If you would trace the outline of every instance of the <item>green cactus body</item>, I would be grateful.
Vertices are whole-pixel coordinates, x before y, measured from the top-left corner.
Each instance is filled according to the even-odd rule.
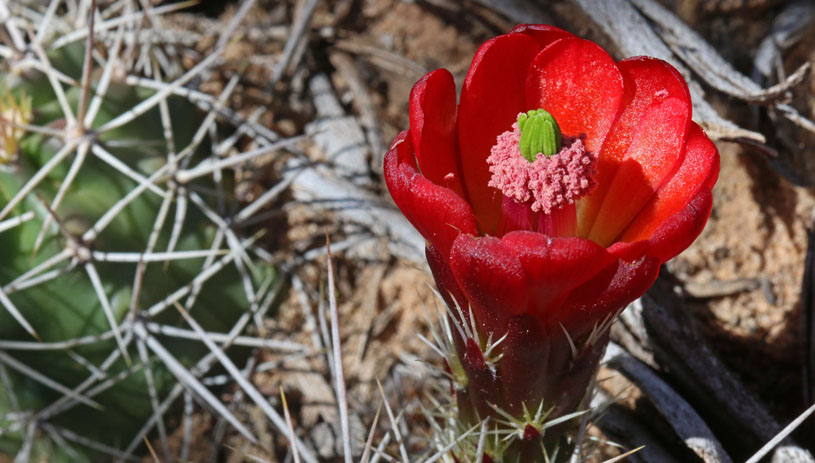
[[[122,198],[139,185],[89,152],[56,213],[60,226],[52,225],[38,250],[34,246],[48,212],[44,204],[51,205],[77,154],[71,155],[58,166],[7,217],[16,217],[33,210],[35,219],[0,233],[0,286],[6,286],[16,278],[66,249],[71,239],[77,239]],[[111,327],[83,263],[66,260],[53,268],[65,270],[57,277],[30,288],[8,293],[9,298],[44,342],[56,342],[109,332]],[[50,419],[52,423],[69,427],[72,431],[115,448],[127,444],[153,413],[144,372],[139,370],[92,399],[104,408],[100,411],[81,403]],[[155,108],[126,125],[100,135],[98,143],[130,168],[148,178],[167,161],[159,109]],[[190,314],[206,331],[228,332],[250,305],[235,265],[227,265],[203,285]],[[147,191],[128,204],[88,247],[95,252],[144,252],[162,201],[161,196]],[[0,210],[62,146],[62,141],[42,134],[28,134],[21,140],[18,159],[0,170]],[[202,270],[205,257],[147,263],[137,311],[150,307],[191,282]],[[5,354],[71,389],[90,377],[90,370],[61,351],[9,351]],[[137,263],[106,262],[93,261],[117,323],[122,323],[129,314]],[[44,126],[57,122],[63,115],[44,75],[19,78],[10,90],[18,95],[22,89],[33,98],[34,124]],[[8,368],[9,379],[20,410],[37,411],[59,399],[62,394]],[[197,208],[189,207],[175,250],[180,251],[209,250],[217,229]],[[149,97],[153,92],[114,84],[107,93],[93,127],[98,127]],[[192,104],[177,98],[168,98],[176,147],[187,147],[202,118]],[[0,454],[12,454],[19,448],[23,431],[3,432],[15,420],[7,418],[13,407],[0,381]],[[156,336],[170,353],[189,368],[208,351],[200,342]],[[97,367],[118,347],[114,338],[72,348],[73,352]],[[0,308],[0,340],[35,341],[9,312]],[[177,380],[161,362],[151,357],[150,368],[161,401]],[[48,461],[71,461],[44,436],[35,440],[32,452],[50,456]],[[253,262],[248,268],[254,287],[276,277],[273,267]],[[76,47],[67,47],[62,55],[52,57],[54,66],[63,61],[63,73],[79,77],[75,63]],[[172,326],[186,326],[176,308],[170,307],[149,321]],[[173,224],[171,212],[156,240],[155,251],[167,250]],[[121,357],[107,372],[109,378],[132,367]],[[77,108],[80,89],[73,86],[66,92],[72,107]],[[211,175],[195,182],[202,190],[213,189]],[[134,363],[140,363],[134,344],[127,348]],[[192,163],[209,153],[201,150],[188,156]],[[248,349],[230,350],[230,355],[247,356]],[[93,452],[87,451],[88,461],[94,461]]]

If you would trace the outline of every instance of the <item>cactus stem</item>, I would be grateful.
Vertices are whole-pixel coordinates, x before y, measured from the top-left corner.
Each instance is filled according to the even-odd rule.
[[[246,121],[227,104],[241,77],[234,76],[217,99],[187,86],[213,66],[223,50],[220,46],[182,75],[163,82],[160,75],[172,75],[171,66],[148,59],[146,69],[120,58],[123,39],[133,40],[136,56],[150,56],[150,45],[140,40],[134,28],[144,11],[128,12],[105,19],[94,14],[87,28],[58,36],[53,33],[79,21],[59,11],[60,0],[52,0],[25,21],[8,21],[12,47],[0,44],[0,54],[12,64],[23,57],[13,49],[34,49],[28,56],[46,78],[36,82],[38,107],[32,122],[13,121],[6,125],[25,130],[18,169],[3,172],[9,183],[0,216],[0,232],[10,232],[1,238],[24,236],[28,254],[19,258],[0,288],[0,309],[11,314],[14,337],[0,341],[0,352],[15,361],[16,351],[48,355],[86,376],[70,378],[76,389],[57,389],[63,396],[3,429],[20,436],[19,461],[35,458],[38,439],[48,439],[76,461],[86,457],[68,446],[68,441],[123,460],[130,460],[148,432],[158,428],[159,454],[168,450],[166,419],[170,406],[188,390],[252,441],[254,436],[200,380],[219,360],[248,395],[259,402],[260,395],[223,353],[229,345],[259,346],[299,355],[310,353],[308,347],[241,334],[253,322],[262,331],[264,314],[272,307],[284,285],[258,262],[265,250],[252,248],[258,236],[243,237],[230,221],[250,222],[287,186],[287,182],[247,206],[236,201],[225,171],[286,148],[304,138],[282,139],[253,119]],[[107,402],[97,395],[140,383],[148,408],[139,433],[120,441],[127,445],[121,450],[52,425],[49,418],[71,419],[73,409],[81,403]],[[29,315],[41,309],[22,306],[28,295],[46,293],[68,281],[80,281],[77,301],[90,308],[94,327],[67,335],[42,329],[42,312],[38,321]],[[214,287],[224,282],[238,289],[237,300],[246,310],[222,333],[204,331],[189,312],[208,302]],[[165,336],[195,340],[211,349],[188,367],[174,343],[163,344]],[[156,289],[155,277],[146,271],[153,262],[164,262],[169,274],[191,271],[182,285]],[[159,324],[153,319],[173,304],[181,304],[192,331]],[[86,39],[79,79],[56,50],[68,46],[82,47],[81,40]],[[180,99],[197,105],[206,112],[203,125],[191,125],[176,113]],[[228,157],[221,154],[250,136],[259,148]],[[109,180],[122,187],[119,196],[100,195],[91,185]],[[119,240],[122,226],[146,229],[135,244]],[[142,122],[158,115],[162,121],[157,136],[140,132]],[[135,164],[153,160],[152,140],[163,138],[164,163]],[[177,10],[194,1],[150,8],[151,16]],[[285,422],[264,399],[267,415],[277,428],[283,431]],[[123,89],[139,100],[115,113]],[[0,384],[10,398],[14,392],[17,369]],[[81,201],[95,195],[104,209],[84,211]],[[223,123],[235,130],[217,147],[209,134],[225,132]],[[217,201],[186,185],[194,180],[214,192]],[[304,463],[317,463],[295,436],[294,440]],[[25,22],[37,31],[28,44],[19,25]],[[238,25],[237,20],[221,35],[219,43],[227,43]],[[92,56],[104,46],[104,62],[98,70]],[[118,288],[122,268],[133,268],[133,276],[126,274],[124,288]],[[97,39],[104,30],[114,39],[112,47]],[[12,83],[28,90],[29,83],[23,75]],[[45,337],[43,342],[28,341],[26,333],[37,338],[36,328]],[[163,390],[167,377],[178,380],[169,392]],[[34,369],[48,385],[61,383]],[[81,345],[99,354],[89,355],[74,350]],[[114,79],[122,73],[153,76]],[[122,140],[120,133],[134,133],[138,139]],[[141,151],[137,162],[124,150]],[[0,359],[0,378],[10,363]],[[214,155],[202,158],[199,153],[206,150]],[[139,306],[150,295],[146,310]],[[226,213],[240,210],[239,218]],[[144,98],[142,88],[153,92]],[[190,260],[202,260],[200,267]]]

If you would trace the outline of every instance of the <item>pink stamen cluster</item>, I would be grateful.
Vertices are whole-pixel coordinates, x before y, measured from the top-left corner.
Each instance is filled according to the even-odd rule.
[[[487,160],[492,175],[488,185],[501,191],[504,195],[522,204],[532,200],[531,209],[535,212],[542,211],[547,214],[565,205],[570,204],[592,191],[596,186],[596,155],[585,148],[582,138],[563,136],[563,144],[561,150],[550,157],[540,154],[533,163],[528,161],[520,154],[519,143],[521,133],[515,122],[510,130],[498,135],[496,144],[491,148],[491,153]]]

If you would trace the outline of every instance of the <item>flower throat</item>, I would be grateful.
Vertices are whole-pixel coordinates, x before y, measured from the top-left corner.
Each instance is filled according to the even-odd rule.
[[[498,233],[500,235],[516,230],[536,231],[551,236],[573,236],[577,234],[576,201],[591,192],[596,186],[596,155],[585,148],[583,137],[564,136],[553,116],[542,108],[520,114],[509,130],[498,136],[487,161],[491,175],[488,185],[501,191],[503,195],[502,210]]]

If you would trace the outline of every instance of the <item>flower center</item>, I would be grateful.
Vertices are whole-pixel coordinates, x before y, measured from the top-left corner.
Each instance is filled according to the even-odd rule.
[[[539,224],[548,218],[535,216],[562,215],[564,208],[572,217],[575,202],[592,191],[596,186],[596,155],[585,148],[583,138],[562,135],[559,127],[553,116],[542,109],[519,114],[511,129],[498,136],[487,161],[491,175],[488,185],[501,191],[505,197],[502,215],[519,215],[519,208],[528,211],[529,217],[511,226],[501,228],[505,232],[515,229],[527,229],[550,233],[550,228]],[[556,234],[570,233],[567,229]]]
[[[530,206],[534,212],[542,211],[547,214],[588,194],[596,185],[596,155],[586,149],[581,137],[562,136],[559,128],[553,117],[546,111],[540,109],[520,114],[510,130],[499,135],[487,161],[492,175],[488,185],[501,191],[504,195],[520,203],[532,202]]]

